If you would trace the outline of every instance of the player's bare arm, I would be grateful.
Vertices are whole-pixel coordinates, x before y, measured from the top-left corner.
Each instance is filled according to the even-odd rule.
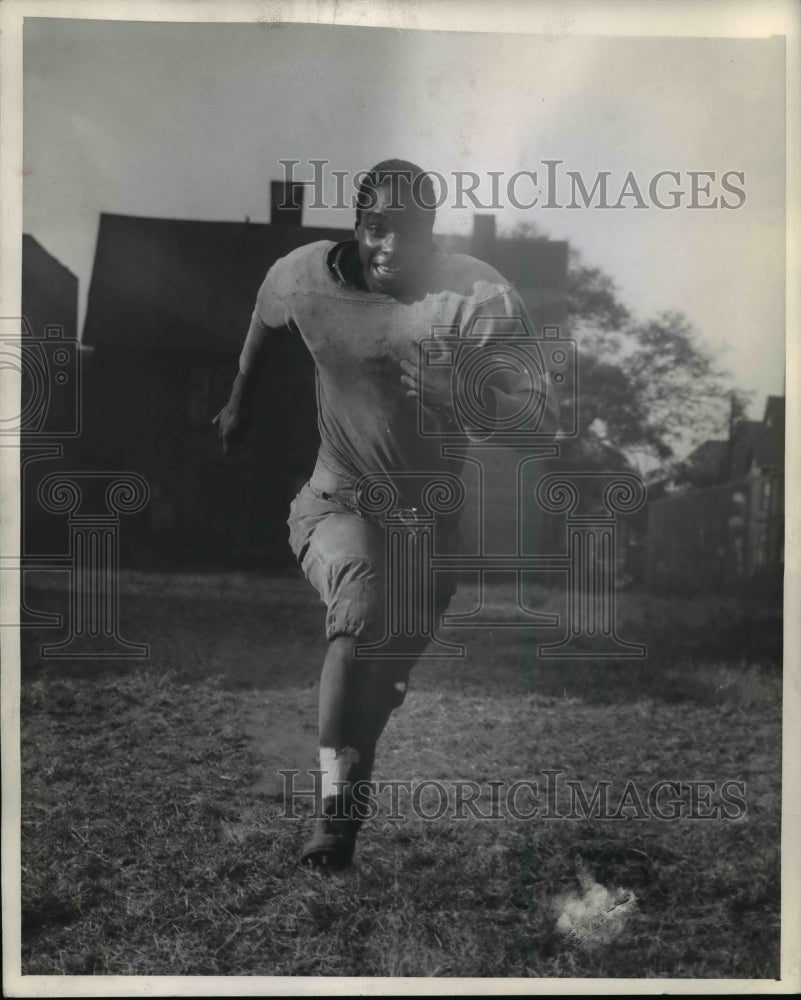
[[[223,447],[223,454],[227,455],[242,445],[253,424],[252,405],[252,398],[269,351],[269,343],[277,332],[261,323],[255,317],[250,327],[240,359],[240,368],[234,381],[228,401],[213,420]]]
[[[249,402],[256,382],[256,375],[239,372],[236,377],[228,401],[214,418],[212,423],[218,428],[218,435],[222,443],[223,452],[226,456],[243,443],[252,425],[252,409]]]

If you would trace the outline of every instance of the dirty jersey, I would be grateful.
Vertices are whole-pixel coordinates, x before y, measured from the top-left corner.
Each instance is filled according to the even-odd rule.
[[[269,328],[286,328],[302,337],[315,362],[320,446],[317,462],[344,484],[354,484],[367,474],[453,469],[453,459],[443,459],[438,427],[447,435],[456,430],[448,400],[440,412],[427,411],[421,423],[419,400],[408,396],[400,365],[402,358],[421,364],[419,343],[436,335],[467,338],[473,351],[477,336],[481,342],[519,331],[518,317],[525,316],[525,307],[515,290],[492,267],[469,256],[432,251],[425,290],[417,301],[402,302],[388,295],[351,288],[338,280],[328,265],[329,256],[337,244],[323,240],[294,250],[271,266],[257,296],[251,327],[239,362],[243,371],[249,369],[253,342]],[[458,365],[458,351],[432,355],[442,364]],[[516,391],[512,383],[504,391]],[[523,390],[531,393],[528,380]]]

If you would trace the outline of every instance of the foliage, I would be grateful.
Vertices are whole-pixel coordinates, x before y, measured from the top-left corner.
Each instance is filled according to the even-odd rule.
[[[670,465],[679,453],[711,437],[726,436],[731,415],[743,415],[748,401],[747,393],[736,390],[714,351],[686,315],[672,310],[645,321],[635,320],[620,299],[613,280],[600,269],[587,266],[576,251],[570,251],[566,291],[568,324],[580,347],[580,432],[578,440],[564,448],[567,460],[609,462],[613,454],[639,469]]]
[[[592,336],[597,341],[603,341],[608,348],[615,348],[619,343],[616,333],[624,329],[631,320],[630,312],[619,300],[613,280],[600,269],[591,267],[584,263],[577,251],[571,249],[569,253],[566,290],[567,312],[581,340],[586,343]]]

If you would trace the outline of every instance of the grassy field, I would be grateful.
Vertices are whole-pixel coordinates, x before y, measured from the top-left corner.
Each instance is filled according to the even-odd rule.
[[[567,819],[391,818],[385,811],[363,831],[354,869],[333,875],[300,871],[295,860],[309,830],[307,803],[300,819],[282,819],[278,769],[315,767],[316,681],[324,647],[321,606],[300,577],[226,576],[128,575],[122,582],[122,631],[129,640],[150,642],[150,658],[143,663],[40,661],[37,645],[52,634],[25,632],[22,702],[23,804],[23,970],[24,974],[714,977],[778,977],[780,857],[780,620],[767,610],[726,601],[670,601],[620,594],[621,635],[649,645],[646,661],[616,663],[538,661],[532,638],[506,629],[455,636],[469,641],[467,660],[419,665],[405,707],[392,718],[379,751],[376,777],[418,782],[428,779],[514,782],[554,768],[587,787],[609,780],[614,799],[630,780],[644,794],[656,781],[744,781],[747,813],[735,819]],[[592,900],[604,902],[594,923],[580,923]],[[558,593],[540,593],[542,606],[559,606]],[[40,605],[61,600],[56,590],[41,591]],[[456,598],[469,607],[469,591]]]

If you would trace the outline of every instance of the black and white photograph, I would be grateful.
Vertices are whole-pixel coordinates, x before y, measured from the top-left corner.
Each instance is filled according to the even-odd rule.
[[[788,3],[438,3],[5,0],[0,6],[3,51],[0,338],[2,502],[3,994],[13,996],[796,992],[799,979],[798,750],[798,282],[799,7]]]

